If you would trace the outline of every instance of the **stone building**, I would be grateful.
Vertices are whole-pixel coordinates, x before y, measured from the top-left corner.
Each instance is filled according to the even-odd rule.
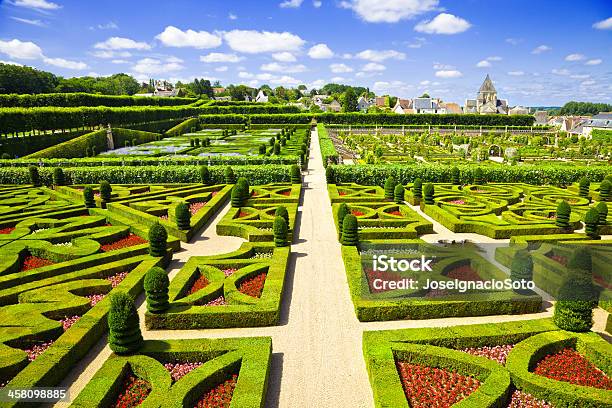
[[[464,108],[465,113],[496,114],[508,114],[508,104],[506,100],[501,100],[497,98],[497,92],[489,75],[487,75],[478,92],[476,99],[467,99]]]

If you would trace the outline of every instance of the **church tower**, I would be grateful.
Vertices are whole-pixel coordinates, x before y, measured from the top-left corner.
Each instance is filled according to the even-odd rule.
[[[478,105],[482,106],[488,103],[492,103],[495,107],[497,100],[497,92],[488,73],[485,79],[479,90],[477,97]]]

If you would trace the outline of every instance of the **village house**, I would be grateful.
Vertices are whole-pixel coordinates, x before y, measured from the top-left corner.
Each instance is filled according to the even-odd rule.
[[[398,98],[396,103],[392,110],[394,113],[401,114],[412,114],[416,112],[413,108],[413,101],[410,99],[404,99]]]
[[[263,90],[259,90],[259,91],[255,99],[255,102],[260,103],[267,103],[269,99],[268,98],[268,97]]]

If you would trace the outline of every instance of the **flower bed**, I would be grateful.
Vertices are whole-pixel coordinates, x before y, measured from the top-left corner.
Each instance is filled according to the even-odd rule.
[[[100,247],[101,251],[106,252],[117,250],[133,246],[144,244],[148,242],[148,241],[132,233],[128,233],[130,234],[126,237],[111,243],[105,244]]]
[[[560,255],[556,255],[551,252],[549,252],[545,254],[547,255],[545,256],[552,260],[553,260],[564,266],[568,266],[567,265],[568,260],[567,257]]]
[[[76,316],[69,317],[63,318],[65,319],[60,320],[60,322],[62,325],[64,331],[66,331],[74,324],[79,320],[81,316],[75,315]]]
[[[224,269],[223,272],[226,278],[234,274],[238,270],[235,268],[226,268],[228,269]]]
[[[210,282],[208,280],[205,275],[200,275],[197,280],[193,283],[192,287],[189,289],[188,294],[189,295],[193,294],[209,285]]]
[[[195,408],[229,408],[236,385],[238,376],[233,374],[232,377],[203,395],[197,403]]]
[[[463,350],[465,352],[469,354],[484,357],[490,359],[499,363],[500,364],[505,365],[506,359],[509,353],[515,345],[503,345],[501,346],[486,346],[475,348],[467,348]]]
[[[351,210],[351,214],[357,217],[359,217],[365,215],[365,213],[359,210]]]
[[[612,380],[602,371],[575,350],[566,348],[558,352],[547,356],[539,362],[534,369],[534,373],[554,380],[568,382],[577,385],[587,386],[597,388],[608,390],[612,390]]]
[[[544,401],[538,399],[532,395],[518,390],[515,390],[512,396],[510,403],[508,404],[508,408],[554,408]]]
[[[125,380],[123,384],[122,390],[117,399],[113,407],[118,408],[128,408],[135,407],[143,403],[152,390],[151,384],[148,382],[133,375],[129,375]]]
[[[266,273],[261,273],[254,277],[246,280],[241,283],[239,287],[240,292],[252,297],[260,298],[262,293],[265,282],[267,275]]]
[[[398,216],[402,216],[402,214],[399,210],[395,210],[395,211],[390,212],[387,214]]]
[[[206,205],[206,202],[194,202],[189,205],[189,210],[192,216],[193,216],[199,211]]]
[[[8,227],[6,228],[0,229],[0,234],[8,234],[12,233],[15,229],[14,227]]]
[[[49,341],[38,345],[33,345],[31,348],[23,350],[27,353],[28,357],[28,359],[31,363],[33,361],[46,351],[53,343],[53,341]]]
[[[116,288],[127,276],[129,272],[120,272],[116,274],[107,278],[108,281],[110,281],[112,288]]]
[[[169,371],[173,381],[176,382],[195,369],[203,365],[203,362],[198,362],[194,363],[168,363],[163,365]]]
[[[464,281],[482,281],[482,279],[476,270],[475,270],[469,265],[461,265],[463,266],[456,267],[446,273],[446,276],[452,279],[456,279]]]
[[[95,294],[86,296],[90,301],[90,305],[93,307],[94,306],[105,298],[105,295],[103,294]]]
[[[454,404],[466,398],[480,386],[480,382],[475,378],[458,374],[458,373],[436,368],[398,361],[397,366],[406,397],[413,408],[425,408],[436,407],[443,408],[450,407]]]
[[[224,306],[228,304],[224,297],[225,296],[221,296],[217,298],[212,300],[205,304],[205,306]]]
[[[376,289],[373,283],[376,279],[380,279],[384,281],[391,282],[397,282],[401,281],[402,277],[397,273],[390,272],[384,271],[375,271],[371,269],[367,269],[363,272],[365,272],[368,283],[369,288],[371,293],[380,293],[385,292],[391,290],[387,288]]]
[[[55,263],[50,260],[30,255],[28,255],[24,260],[19,272],[22,272],[38,268],[45,266],[53,265]]]

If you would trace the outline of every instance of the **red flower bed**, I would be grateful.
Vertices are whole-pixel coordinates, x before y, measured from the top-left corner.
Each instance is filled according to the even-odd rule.
[[[554,408],[544,401],[538,399],[532,395],[518,390],[515,390],[512,396],[510,403],[508,404],[508,408]]]
[[[108,244],[101,245],[100,249],[104,252],[107,252],[121,249],[137,245],[140,245],[148,242],[148,241],[132,233],[128,233],[130,234],[126,237],[118,240]]]
[[[0,230],[0,234],[9,234],[15,230],[15,227],[9,227],[1,229]]]
[[[236,385],[238,376],[234,374],[231,378],[204,394],[200,400],[196,403],[196,408],[229,408]]]
[[[351,210],[352,215],[356,216],[357,217],[365,215],[365,213],[359,210]]]
[[[168,363],[163,366],[169,371],[173,381],[176,382],[189,373],[203,364],[202,362],[198,362],[194,363]]]
[[[28,359],[30,362],[33,361],[48,349],[53,343],[53,341],[49,341],[39,345],[34,345],[30,348],[25,350],[28,356]]]
[[[291,192],[292,191],[284,191],[280,193],[281,195],[286,196],[290,196]]]
[[[220,192],[218,191],[213,191],[211,194],[212,197],[214,197]]]
[[[340,191],[339,194],[339,196],[343,196],[347,195],[347,193],[343,191]]]
[[[54,264],[55,263],[50,260],[30,255],[25,258],[19,272],[22,272]]]
[[[367,269],[363,272],[365,272],[369,287],[371,293],[380,293],[385,292],[391,289],[376,289],[374,286],[374,280],[379,279],[386,281],[393,281],[398,282],[402,280],[401,276],[397,273],[391,272],[375,271],[371,269]]]
[[[247,279],[240,284],[239,289],[240,292],[252,297],[260,298],[263,290],[264,285],[267,275],[266,273],[261,273],[252,278]]]
[[[456,267],[448,272],[446,276],[452,279],[456,279],[464,281],[482,281],[482,279],[479,275],[477,271],[473,269],[470,265],[464,265],[462,266]]]
[[[206,202],[194,202],[189,205],[189,210],[192,216],[194,215],[203,208],[206,204]]]
[[[476,348],[469,348],[462,350],[465,352],[470,354],[487,358],[497,362],[500,364],[505,365],[508,354],[512,349],[515,345],[504,345],[500,346],[493,346],[491,347],[487,346]]]
[[[479,387],[480,383],[477,379],[446,370],[403,362],[398,362],[397,367],[404,389],[406,397],[412,408],[443,408],[450,407],[454,404],[466,398]]]
[[[463,200],[460,199],[456,200],[449,201],[450,204],[460,205],[464,205],[467,203]]]
[[[556,255],[551,252],[548,252],[546,255],[548,258],[553,260],[564,266],[567,266],[568,261],[567,257],[559,255]]]
[[[555,380],[567,382],[577,385],[587,386],[607,390],[612,390],[612,380],[602,371],[575,350],[567,348],[553,354],[549,355],[539,362],[535,368],[534,373]]]
[[[194,282],[187,295],[191,295],[204,288],[209,285],[210,282],[207,279],[204,275],[200,275],[198,279]]]
[[[150,383],[133,375],[129,375],[124,381],[122,390],[113,407],[118,408],[128,408],[135,407],[143,403],[150,393],[152,389]]]
[[[394,211],[387,213],[393,215],[398,216],[403,216],[403,214],[398,210]]]
[[[246,217],[250,215],[250,213],[244,211],[240,211],[238,217],[241,218]]]

